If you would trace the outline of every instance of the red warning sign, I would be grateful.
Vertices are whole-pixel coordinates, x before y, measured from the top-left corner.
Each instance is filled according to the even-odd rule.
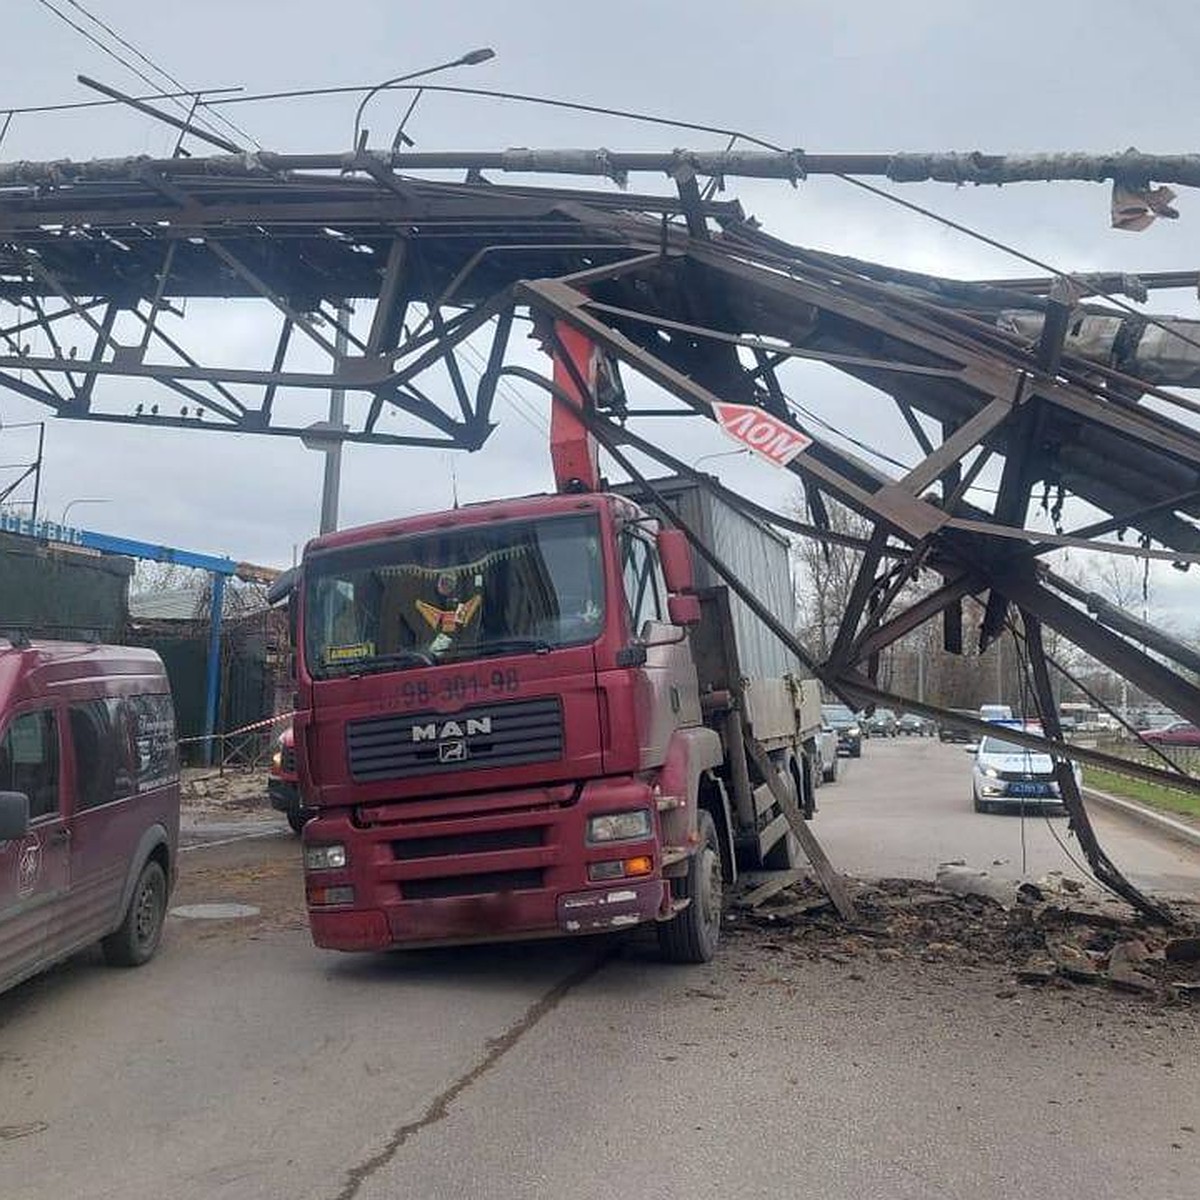
[[[775,466],[783,467],[813,443],[812,439],[773,415],[759,408],[735,403],[719,402],[714,406],[718,422],[726,433]]]

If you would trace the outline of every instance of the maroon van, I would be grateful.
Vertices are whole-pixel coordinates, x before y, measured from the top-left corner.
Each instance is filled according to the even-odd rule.
[[[99,940],[109,963],[134,967],[147,961],[157,949],[175,876],[179,821],[179,776],[174,714],[167,677],[158,655],[143,649],[53,642],[8,642],[0,638],[0,991]]]

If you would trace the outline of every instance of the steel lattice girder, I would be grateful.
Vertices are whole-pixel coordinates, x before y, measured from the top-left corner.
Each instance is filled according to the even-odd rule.
[[[274,158],[266,168],[228,159],[0,167],[0,299],[14,310],[0,326],[0,384],[74,419],[195,427],[193,418],[114,408],[102,383],[111,378],[148,380],[205,411],[204,428],[295,436],[306,431],[286,418],[289,392],[341,386],[372,398],[346,440],[477,449],[491,432],[491,406],[514,318],[568,322],[703,416],[717,399],[760,405],[793,422],[777,374],[789,358],[822,361],[872,385],[899,403],[924,455],[908,473],[889,475],[810,428],[813,445],[789,466],[813,496],[836,497],[873,523],[876,533],[832,660],[815,666],[829,683],[870,700],[875,686],[861,672],[889,642],[972,594],[986,599],[993,634],[1011,602],[1170,697],[1178,712],[1200,721],[1200,692],[1117,633],[1106,632],[1059,592],[1037,557],[1060,545],[1078,545],[1192,563],[1200,554],[1200,434],[1138,401],[1145,393],[1194,410],[1190,400],[1162,388],[1200,381],[1200,323],[1144,318],[1062,302],[1039,280],[968,285],[797,248],[761,232],[734,203],[702,200],[693,174],[680,174],[677,197],[434,182],[399,175],[373,162],[366,178],[294,172],[319,160]],[[279,323],[259,365],[215,365],[189,337],[188,300],[198,297],[251,299]],[[1033,488],[1050,483],[1090,502],[1110,519],[1073,536],[1024,529]],[[984,454],[1006,460],[1000,498],[991,513],[969,506],[962,497]],[[895,609],[903,580],[922,567],[942,574],[947,586],[906,613]],[[491,338],[479,386],[468,388],[455,355],[469,338]],[[345,328],[348,353],[337,354],[335,311],[345,301],[367,301],[370,329]],[[325,370],[288,366],[300,340],[327,362]],[[1098,538],[1125,526],[1156,545],[1124,546]],[[378,427],[383,412],[404,412],[410,428],[396,433]],[[436,399],[423,377],[446,371]],[[138,338],[114,336],[121,317]],[[48,345],[35,354],[27,346],[34,334]],[[620,436],[635,437],[633,416]]]

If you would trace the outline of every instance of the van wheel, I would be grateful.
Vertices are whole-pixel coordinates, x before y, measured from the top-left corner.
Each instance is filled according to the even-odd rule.
[[[723,899],[722,869],[715,823],[707,811],[701,810],[698,815],[699,847],[689,861],[686,877],[671,880],[672,898],[691,900],[686,908],[670,920],[659,924],[657,930],[660,953],[666,962],[694,964],[704,963],[713,959],[719,939]]]
[[[116,931],[101,941],[102,948],[106,961],[112,966],[133,967],[142,965],[153,956],[159,945],[165,920],[167,900],[167,887],[165,873],[157,860],[147,862],[138,878],[122,923]]]

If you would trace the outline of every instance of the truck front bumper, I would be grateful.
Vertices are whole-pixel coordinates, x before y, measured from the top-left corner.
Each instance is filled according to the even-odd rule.
[[[383,950],[395,947],[501,941],[607,932],[651,921],[670,912],[669,888],[662,878],[657,815],[648,786],[636,780],[593,780],[582,788],[541,789],[504,797],[506,803],[490,811],[467,811],[478,799],[395,804],[360,813],[354,822],[347,813],[320,815],[305,828],[304,843],[345,845],[348,865],[342,870],[306,873],[311,933],[318,947],[343,950]],[[643,807],[653,814],[654,833],[646,840],[588,846],[585,835],[591,815]],[[653,871],[636,877],[589,881],[588,864],[649,856]],[[353,888],[353,899],[330,905],[319,903],[325,889]]]

